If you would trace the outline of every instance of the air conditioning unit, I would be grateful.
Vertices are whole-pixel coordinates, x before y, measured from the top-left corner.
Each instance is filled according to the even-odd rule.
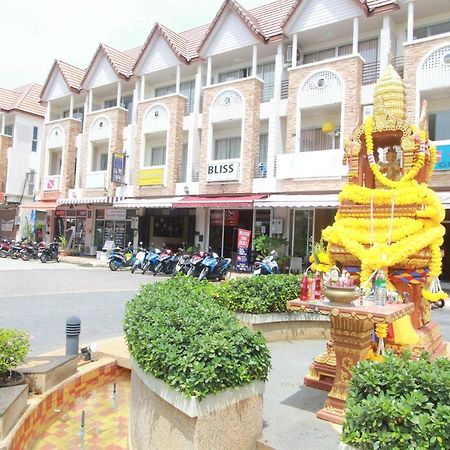
[[[97,251],[97,247],[95,246],[85,246],[85,253],[86,255],[95,256]]]
[[[292,63],[292,55],[293,45],[288,45],[286,49],[286,63]],[[304,55],[300,48],[297,48],[297,64],[302,64]]]

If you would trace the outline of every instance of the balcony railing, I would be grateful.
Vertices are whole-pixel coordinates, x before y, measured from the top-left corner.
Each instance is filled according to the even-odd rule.
[[[194,97],[187,99],[186,106],[185,115],[188,115],[193,112],[194,108]]]
[[[188,165],[184,164],[179,166],[177,177],[177,181],[178,183],[182,183],[187,181],[187,166]],[[191,181],[194,182],[198,182],[199,178],[199,164],[195,164],[192,166],[192,170]]]
[[[363,85],[372,84],[376,82],[379,77],[380,71],[380,63],[379,61],[375,61],[373,62],[365,63],[363,69],[363,76],[362,83]]]
[[[87,189],[95,189],[93,188],[101,189],[106,188],[106,171],[95,171],[97,172],[92,172],[87,174],[85,180]]]
[[[268,102],[273,98],[274,92],[274,82],[266,82],[264,83],[263,92],[263,102]]]

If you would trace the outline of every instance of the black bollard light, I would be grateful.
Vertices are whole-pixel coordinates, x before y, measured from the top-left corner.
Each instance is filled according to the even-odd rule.
[[[79,337],[81,330],[81,322],[80,318],[76,316],[71,316],[66,321],[66,355],[78,355],[79,345]]]

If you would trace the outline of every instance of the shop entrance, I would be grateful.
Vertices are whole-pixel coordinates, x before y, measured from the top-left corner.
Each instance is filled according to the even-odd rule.
[[[250,230],[253,228],[253,210],[249,209],[212,209],[210,212],[209,237],[209,245],[213,251],[224,257],[232,258],[232,265],[235,262],[237,254],[237,237],[239,228]]]

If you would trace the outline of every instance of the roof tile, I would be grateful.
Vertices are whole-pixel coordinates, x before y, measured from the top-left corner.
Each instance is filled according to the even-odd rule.
[[[9,90],[0,88],[0,109],[7,112],[16,110],[40,116],[45,116],[45,107],[40,104],[40,93],[43,86],[36,84],[30,84],[13,90]]]

